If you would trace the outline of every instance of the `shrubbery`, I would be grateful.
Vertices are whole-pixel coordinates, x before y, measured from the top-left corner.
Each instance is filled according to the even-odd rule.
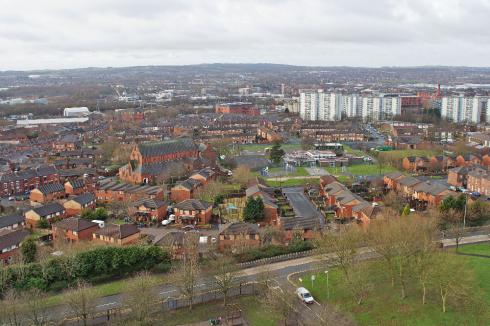
[[[98,282],[101,278],[108,279],[125,275],[142,270],[148,270],[158,266],[170,265],[170,255],[161,248],[156,246],[128,246],[126,247],[102,247],[80,253],[70,257],[54,257],[44,262],[10,266],[0,270],[0,293],[11,287],[21,290],[25,290],[33,288],[38,288],[45,291],[50,290],[58,290],[80,280],[91,282]]]

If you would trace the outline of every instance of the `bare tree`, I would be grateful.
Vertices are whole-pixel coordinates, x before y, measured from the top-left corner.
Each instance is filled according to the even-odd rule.
[[[174,276],[175,274],[176,283],[179,288],[181,294],[189,303],[189,310],[192,310],[195,293],[201,270],[197,248],[197,240],[189,233],[184,234],[183,247],[183,256],[181,263],[175,271]]]
[[[225,185],[222,183],[218,181],[210,181],[210,182],[197,191],[196,197],[199,199],[212,203],[214,203],[215,200],[217,196],[224,193],[225,189]]]
[[[391,282],[392,286],[395,286],[396,271],[395,260],[397,254],[396,247],[396,236],[393,232],[394,227],[393,224],[394,222],[390,219],[385,219],[387,220],[378,221],[370,225],[367,238],[369,246],[378,254],[381,256],[390,274]]]
[[[438,290],[441,301],[441,307],[444,314],[447,310],[448,302],[452,298],[460,300],[467,298],[470,298],[471,293],[469,285],[471,278],[465,265],[453,258],[455,257],[448,253],[440,253],[433,260],[436,272],[433,277]]]
[[[15,289],[9,289],[6,293],[3,300],[1,301],[0,310],[0,319],[3,324],[11,326],[18,326],[22,325],[23,308],[20,296]]]
[[[233,172],[232,181],[243,186],[247,185],[247,184],[250,180],[254,179],[254,175],[253,175],[248,167],[243,165],[241,165],[234,169]]]
[[[297,302],[296,296],[291,293],[286,293],[280,289],[268,287],[265,290],[264,296],[262,300],[264,306],[268,308],[272,312],[280,316],[283,321],[284,325],[288,325],[288,322],[292,321],[297,323],[299,318],[298,312],[295,306]]]
[[[318,242],[320,249],[323,253],[330,253],[334,254],[338,264],[347,280],[349,279],[350,266],[354,263],[362,238],[362,234],[360,230],[354,226],[346,226],[341,228],[339,233],[330,232],[326,233]]]
[[[218,258],[213,261],[213,264],[215,272],[215,284],[216,288],[219,292],[223,294],[223,305],[226,306],[229,292],[236,284],[238,275],[238,270],[235,262],[231,257],[223,256]]]
[[[86,326],[90,317],[95,311],[96,304],[95,300],[97,297],[97,291],[88,284],[87,283],[79,282],[76,286],[68,291],[65,296],[67,305],[69,310],[78,320],[82,320],[84,326]]]
[[[46,309],[47,307],[46,299],[46,295],[38,289],[31,289],[25,293],[21,296],[23,301],[25,305],[25,314],[30,323],[35,326],[40,326],[48,324],[48,317]]]
[[[131,311],[130,315],[130,319],[139,325],[152,325],[151,316],[151,309],[152,305],[156,304],[159,298],[158,294],[155,290],[157,283],[155,279],[151,277],[149,273],[145,271],[137,274],[136,276],[129,281],[125,292],[123,301],[125,305],[129,307]]]
[[[369,268],[369,263],[362,263],[350,267],[351,271],[349,273],[350,277],[346,281],[346,285],[349,291],[352,295],[358,305],[361,305],[367,297],[369,293],[372,289],[372,285],[369,281],[367,277],[372,271]]]

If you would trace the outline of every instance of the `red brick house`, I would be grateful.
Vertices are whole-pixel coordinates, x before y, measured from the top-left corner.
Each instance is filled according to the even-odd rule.
[[[219,234],[219,243],[218,247],[221,252],[230,251],[239,251],[247,249],[254,247],[259,247],[261,243],[261,239],[258,225],[254,224],[241,222],[226,224],[223,230]]]
[[[102,228],[101,228],[93,232],[93,240],[98,241],[104,242],[108,244],[126,245],[135,243],[139,241],[141,232],[134,224],[126,224],[118,225],[110,224]]]
[[[215,110],[216,114],[240,114],[252,116],[256,116],[260,115],[260,112],[257,106],[251,103],[239,102],[235,102],[233,103],[224,103],[216,105]]]
[[[22,170],[17,172],[4,174],[0,176],[0,192],[5,196],[16,194],[23,194],[42,185],[59,182],[59,172],[52,166],[45,166],[34,169],[30,169]]]
[[[467,175],[467,189],[473,192],[477,192],[486,196],[490,196],[490,174],[487,170],[480,168],[474,168],[469,171]]]
[[[23,215],[17,214],[12,214],[10,215],[0,216],[0,231],[5,230],[11,230],[22,229],[25,225],[25,218]]]
[[[22,229],[17,230],[0,230],[0,266],[10,264],[15,262],[16,258],[19,254],[18,251],[21,245],[24,240],[29,234],[29,232]]]
[[[448,171],[448,184],[449,184],[456,187],[462,187],[466,188],[467,182],[468,173],[469,171],[467,167],[461,166],[459,167],[453,168],[449,170]]]
[[[157,222],[161,222],[167,216],[168,203],[162,200],[148,198],[144,198],[139,200],[132,203],[132,206],[135,211],[134,215],[135,215],[137,221],[141,221],[150,222],[150,221]]]
[[[63,205],[66,211],[66,216],[73,216],[81,214],[83,210],[88,209],[96,209],[96,200],[95,196],[91,193],[85,193],[72,198],[64,203]]]
[[[178,203],[174,207],[175,221],[177,224],[194,225],[205,225],[210,223],[212,215],[212,204],[196,199],[189,199]]]
[[[93,233],[99,229],[98,224],[82,218],[72,217],[57,222],[52,225],[52,229],[53,239],[61,239],[65,240],[69,242],[74,242],[82,240],[91,240],[93,237]]]
[[[66,197],[65,188],[62,184],[58,183],[47,184],[41,185],[37,188],[31,191],[29,196],[31,202],[44,203],[64,198]]]
[[[86,184],[85,180],[81,179],[77,179],[73,180],[70,180],[64,183],[64,185],[65,191],[67,195],[79,195],[93,190],[92,186],[90,184],[90,186]]]
[[[194,198],[195,193],[200,189],[203,185],[202,181],[194,178],[190,178],[186,180],[177,184],[171,188],[170,197],[172,201],[176,202],[180,202],[189,199]]]
[[[398,172],[394,172],[392,173],[386,174],[383,178],[384,186],[385,184],[385,189],[390,190],[395,190],[395,192],[398,188],[398,180],[404,177],[404,176],[402,173]]]
[[[26,224],[31,228],[37,227],[37,223],[41,220],[45,220],[49,223],[62,219],[66,217],[66,211],[64,207],[58,203],[54,202],[38,207],[34,208],[30,210],[25,213]]]
[[[276,203],[276,200],[272,194],[273,190],[270,188],[257,183],[257,184],[251,186],[247,188],[245,193],[247,198],[251,197],[255,198],[260,197],[264,204],[264,215],[265,213],[264,219],[261,224],[273,225],[277,225],[279,216],[278,207]]]

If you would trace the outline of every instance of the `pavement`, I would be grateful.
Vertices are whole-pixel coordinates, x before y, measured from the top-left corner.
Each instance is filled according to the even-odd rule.
[[[296,217],[301,217],[310,218],[319,217],[320,213],[306,196],[304,193],[303,187],[292,187],[288,188],[283,188],[283,193],[293,209]]]
[[[296,286],[293,281],[294,275],[331,268],[336,265],[333,254],[321,255],[305,257],[274,263],[267,265],[248,268],[241,270],[237,278],[237,283],[243,283],[256,282],[265,276],[270,280],[275,283],[276,288],[288,295],[295,295],[294,292]],[[97,312],[105,312],[111,309],[122,307],[123,294],[117,294],[96,299],[97,304],[96,309]],[[307,305],[301,303],[299,306],[301,315],[315,325],[314,320],[325,315],[323,311],[325,307],[319,304]],[[162,299],[168,299],[180,297],[179,289],[175,285],[169,284],[163,284],[155,287]],[[212,291],[215,283],[213,276],[201,278],[198,283],[196,292],[202,293]],[[487,234],[480,234],[464,237],[459,244],[466,244],[486,242],[490,241],[490,236]],[[49,315],[55,319],[67,315],[67,307],[61,305],[50,309]],[[362,260],[375,258],[376,256],[370,248],[360,248],[358,259]],[[445,247],[455,246],[456,241],[453,239],[445,239],[443,242]],[[338,314],[332,309],[327,315],[337,318]],[[349,325],[349,320],[341,316],[345,322],[340,325]]]

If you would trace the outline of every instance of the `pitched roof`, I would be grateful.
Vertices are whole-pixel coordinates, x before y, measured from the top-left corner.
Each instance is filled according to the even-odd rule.
[[[65,190],[64,186],[62,184],[58,183],[50,183],[52,184],[47,184],[41,185],[37,188],[39,191],[45,195],[54,193],[59,192],[64,192]]]
[[[177,140],[173,140],[158,142],[154,142],[142,143],[137,146],[142,156],[146,157],[157,156],[165,155],[185,151],[192,151],[197,149],[196,145],[190,140],[186,139],[181,139]]]
[[[55,223],[54,226],[61,229],[74,231],[78,232],[81,231],[98,226],[98,224],[85,219],[76,217],[74,217],[70,218],[64,219]]]
[[[181,186],[189,190],[195,189],[196,188],[201,185],[201,182],[198,180],[191,178],[189,178],[177,184],[176,186]]]
[[[0,253],[3,249],[7,249],[15,245],[19,245],[29,234],[29,232],[25,230],[21,229],[22,230],[16,230],[12,231],[8,230],[0,231]]]
[[[54,202],[55,203],[51,203],[38,207],[32,209],[35,213],[42,217],[44,217],[51,214],[64,211],[64,207],[58,203]]]
[[[79,189],[84,187],[85,185],[85,181],[82,179],[77,179],[75,180],[71,180],[67,182],[72,186],[73,189]]]
[[[103,235],[103,236],[107,236],[118,239],[122,239],[140,232],[140,230],[133,224],[120,224],[122,225],[109,224],[109,225],[94,232],[94,234]]]
[[[397,171],[395,172],[389,173],[384,176],[387,178],[392,179],[396,179],[403,176],[403,174]]]
[[[167,204],[165,203],[167,202],[160,200],[148,198],[143,198],[134,202],[133,203],[133,207],[138,207],[143,205],[144,206],[148,208],[155,209],[159,208]]]
[[[175,205],[174,207],[181,210],[205,210],[212,206],[210,205],[212,204],[196,199],[187,199]]]
[[[95,200],[95,197],[93,193],[85,193],[70,199],[80,204],[81,205],[85,205],[90,203]]]
[[[258,234],[259,232],[259,228],[257,224],[248,223],[242,222],[236,222],[238,223],[233,223],[226,225],[224,229],[219,234],[228,235],[251,234]]]
[[[23,216],[19,214],[11,214],[13,215],[0,216],[0,229],[6,227],[23,222],[25,220],[24,216]]]
[[[323,228],[323,224],[320,217],[289,217],[287,218],[281,218],[281,226],[286,230],[291,230],[299,228],[305,230],[319,230]]]

